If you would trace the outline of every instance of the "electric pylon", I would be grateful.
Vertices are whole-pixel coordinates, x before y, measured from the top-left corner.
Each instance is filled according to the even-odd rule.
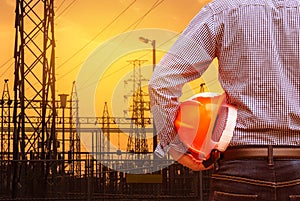
[[[101,144],[103,145],[103,150],[106,154],[106,158],[105,159],[109,160],[110,158],[110,153],[109,155],[110,149],[110,124],[114,122],[112,122],[110,121],[110,118],[107,103],[108,102],[105,102],[103,111],[102,120],[102,133],[103,133],[102,137],[101,141],[102,140]]]
[[[16,12],[15,29],[16,29],[14,54],[15,62],[14,101],[13,121],[14,125],[13,152],[13,161],[29,159],[40,160],[56,158],[57,153],[55,129],[55,71],[54,62],[55,58],[54,19],[54,0],[16,0]],[[26,187],[25,182],[22,176],[26,175],[26,169],[22,168],[25,164],[20,165],[15,162],[14,170],[13,189],[13,198],[26,191]],[[36,167],[36,178],[42,177],[37,181],[40,181],[40,190],[45,191],[46,181],[49,175],[50,169],[49,164],[39,163],[40,167]]]
[[[1,153],[0,158],[1,161],[6,160],[10,160],[10,154],[11,148],[10,150],[11,140],[11,114],[11,107],[12,101],[10,98],[10,96],[8,84],[8,79],[5,79],[5,81],[2,95],[2,99],[0,101],[1,109],[1,129],[0,144],[1,148],[0,153]]]
[[[76,175],[80,175],[81,168],[80,163],[80,158],[81,160],[80,153],[81,150],[80,145],[80,135],[79,110],[79,105],[78,107],[79,102],[76,87],[75,81],[74,81],[72,86],[70,104],[71,102],[70,113],[70,146],[69,159],[71,163],[71,168],[72,172]]]
[[[133,63],[133,73],[131,78],[125,82],[132,82],[133,86],[131,95],[125,97],[133,99],[131,101],[130,109],[128,110],[131,114],[131,127],[128,139],[127,146],[127,152],[140,154],[144,153],[148,153],[149,150],[147,141],[146,130],[145,131],[146,126],[150,120],[150,118],[145,117],[145,112],[150,110],[150,106],[149,101],[144,101],[144,97],[148,95],[143,91],[142,86],[142,82],[148,81],[142,76],[141,71],[141,64],[146,61],[142,60],[132,60],[128,62]]]

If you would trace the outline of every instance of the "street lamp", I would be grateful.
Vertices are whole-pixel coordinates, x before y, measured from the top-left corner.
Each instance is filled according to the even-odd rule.
[[[153,65],[153,71],[154,71],[156,64],[156,40],[151,40],[143,37],[139,37],[139,40],[142,42],[147,44],[150,43],[152,47]]]
[[[59,94],[60,100],[60,105],[62,109],[62,162],[63,160],[62,165],[63,163],[62,167],[62,171],[64,174],[64,170],[65,154],[65,120],[64,122],[65,116],[65,110],[67,103],[67,98],[68,94]]]
[[[153,71],[154,71],[156,64],[156,40],[151,40],[143,37],[139,37],[139,40],[142,42],[147,44],[150,43],[152,47],[152,57],[153,67]],[[154,118],[153,121],[153,151],[154,153],[156,146],[157,148],[157,140],[156,129],[154,121]]]

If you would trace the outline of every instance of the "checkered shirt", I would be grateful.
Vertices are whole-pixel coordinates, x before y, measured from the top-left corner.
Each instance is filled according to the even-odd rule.
[[[225,91],[228,103],[234,106],[238,109],[237,123],[229,146],[246,145],[300,145],[300,4],[300,0],[214,0],[203,8],[193,19],[179,38],[157,66],[149,83],[149,89],[151,106],[160,142],[157,148],[157,153],[163,156],[168,150],[170,146],[179,151],[184,152],[185,148],[177,137],[174,122],[178,107],[183,85],[201,76],[214,59],[218,59],[219,82]]]

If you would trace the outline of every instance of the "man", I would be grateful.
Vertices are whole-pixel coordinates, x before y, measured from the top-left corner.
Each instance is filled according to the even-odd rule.
[[[174,45],[157,66],[149,83],[149,90],[152,109],[160,142],[156,150],[157,154],[164,156],[168,151],[180,163],[194,170],[203,170],[204,168],[201,162],[186,151],[185,147],[177,136],[174,121],[178,109],[182,88],[185,83],[200,77],[215,57],[218,59],[219,69],[219,80],[226,96],[227,103],[236,107],[238,111],[236,126],[229,146],[219,161],[219,168],[214,170],[211,179],[211,194],[210,199],[215,201],[240,200],[278,200],[282,201],[293,200],[300,200],[300,0],[215,0],[204,7],[194,18]]]

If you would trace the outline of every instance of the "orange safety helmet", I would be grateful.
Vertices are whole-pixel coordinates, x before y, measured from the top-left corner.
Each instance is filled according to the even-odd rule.
[[[188,148],[191,153],[199,159],[202,160],[208,159],[212,150],[216,149],[220,151],[225,151],[232,137],[236,122],[237,114],[237,110],[233,107],[226,104],[225,98],[225,94],[221,94],[206,92],[197,94],[186,100],[181,103],[174,123],[181,141]]]

